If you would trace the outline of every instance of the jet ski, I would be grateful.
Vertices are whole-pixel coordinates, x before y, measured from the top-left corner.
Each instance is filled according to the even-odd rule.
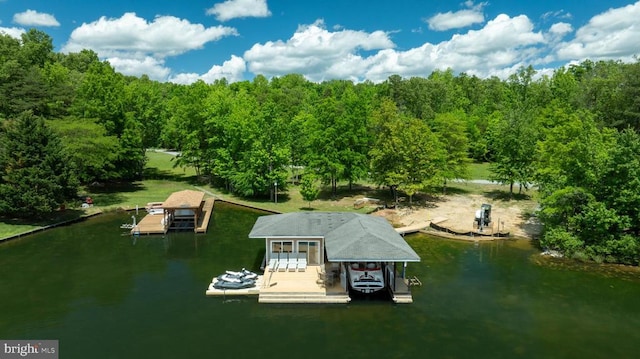
[[[255,286],[255,282],[258,277],[256,273],[249,271],[244,268],[240,271],[225,271],[225,273],[220,275],[216,277],[213,283],[213,287],[217,289],[237,289],[250,288]]]

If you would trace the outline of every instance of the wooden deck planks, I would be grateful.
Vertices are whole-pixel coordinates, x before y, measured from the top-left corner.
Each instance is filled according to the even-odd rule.
[[[201,215],[197,228],[196,226],[195,232],[200,233],[206,233],[213,210],[215,201],[216,200],[212,197],[205,199],[202,211],[202,217]]]
[[[292,272],[291,271],[279,272],[281,271],[269,272],[267,268],[264,273],[264,284],[260,290],[258,301],[260,303],[348,303],[350,299],[349,295],[342,288],[339,282],[337,282],[331,286],[325,286],[318,280],[321,266],[309,265],[306,270],[302,272],[298,271]]]
[[[156,214],[154,215],[148,214],[131,230],[131,234],[134,235],[143,234],[141,235],[158,234],[162,234],[166,233],[166,229],[162,222],[164,216],[160,214]]]

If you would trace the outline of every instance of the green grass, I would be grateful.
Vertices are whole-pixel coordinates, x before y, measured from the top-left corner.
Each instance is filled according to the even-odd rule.
[[[185,169],[173,167],[173,156],[164,153],[149,151],[147,155],[148,159],[144,174],[145,180],[131,183],[123,183],[97,184],[80,188],[78,193],[82,197],[90,196],[94,201],[94,207],[89,209],[81,209],[81,199],[74,203],[67,204],[67,210],[54,213],[50,216],[42,219],[24,220],[5,218],[0,218],[0,239],[56,223],[79,218],[86,214],[97,211],[110,211],[118,209],[132,209],[138,206],[143,209],[147,202],[162,201],[174,192],[186,189],[193,189],[197,182],[196,174],[193,168]]]
[[[95,208],[91,208],[87,209],[71,209],[53,213],[45,218],[28,220],[8,218],[0,218],[0,239],[14,235],[27,232],[53,224],[77,219],[84,215],[95,213],[99,209]]]
[[[491,172],[489,169],[489,162],[477,163],[473,162],[469,164],[469,171],[470,179],[475,180],[489,180],[491,176]]]

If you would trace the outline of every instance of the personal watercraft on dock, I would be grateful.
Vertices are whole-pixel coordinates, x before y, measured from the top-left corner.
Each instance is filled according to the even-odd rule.
[[[215,278],[212,284],[215,289],[237,289],[250,288],[255,286],[258,275],[254,273],[243,268],[240,272],[231,271],[227,271]]]

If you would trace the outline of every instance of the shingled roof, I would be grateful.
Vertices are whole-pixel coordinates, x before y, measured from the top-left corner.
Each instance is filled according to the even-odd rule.
[[[325,249],[328,260],[336,262],[357,261],[419,262],[420,258],[415,252],[384,218],[368,215],[340,212],[297,212],[272,215],[259,217],[249,234],[249,238],[292,238],[321,237],[325,238]]]

